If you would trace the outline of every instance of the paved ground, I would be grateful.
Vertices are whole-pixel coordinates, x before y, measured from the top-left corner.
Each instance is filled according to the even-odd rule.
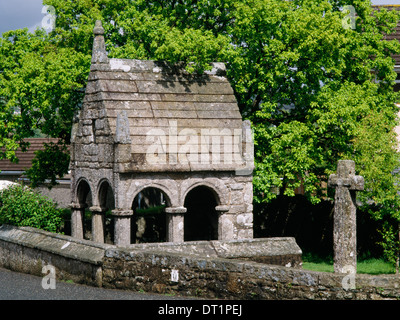
[[[183,298],[160,295],[142,293],[119,290],[106,289],[56,281],[56,289],[43,289],[42,284],[42,278],[36,276],[13,272],[6,269],[0,268],[0,300],[178,300]]]
[[[14,272],[0,267],[0,307],[3,311],[8,309],[12,312],[11,316],[23,318],[35,316],[40,318],[51,317],[82,318],[87,315],[90,319],[101,319],[123,317],[134,319],[144,316],[144,320],[167,319],[216,319],[220,320],[229,319],[255,319],[261,315],[265,316],[266,309],[269,313],[275,305],[267,304],[248,304],[243,301],[217,300],[208,300],[141,293],[119,290],[106,289],[56,281],[56,289],[43,289],[42,284],[43,277]],[[296,317],[299,311],[298,304],[293,308],[285,309],[285,315]],[[278,304],[277,312],[282,309],[282,305]]]

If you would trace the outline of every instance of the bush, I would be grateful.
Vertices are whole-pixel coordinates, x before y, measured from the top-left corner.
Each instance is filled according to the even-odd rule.
[[[0,191],[0,224],[7,224],[17,226],[28,226],[52,232],[58,232],[60,229],[63,221],[62,214],[63,214],[62,210],[57,208],[55,203],[51,200],[27,187],[20,185],[14,185]]]

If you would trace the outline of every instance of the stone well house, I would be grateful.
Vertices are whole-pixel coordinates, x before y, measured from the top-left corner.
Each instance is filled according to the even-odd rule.
[[[92,212],[92,227],[93,241],[104,242],[104,212],[111,209],[114,220],[114,244],[127,245],[131,243],[131,221],[135,216],[135,204],[140,194],[149,189],[159,194],[159,204],[164,204],[166,236],[165,241],[176,243],[191,240],[226,240],[253,238],[252,196],[253,144],[249,122],[242,120],[233,91],[226,77],[224,64],[215,63],[212,70],[203,74],[190,74],[177,65],[170,65],[160,62],[107,58],[102,27],[99,21],[95,25],[92,62],[83,105],[72,132],[71,159],[72,237],[83,238],[82,218],[86,207]]]

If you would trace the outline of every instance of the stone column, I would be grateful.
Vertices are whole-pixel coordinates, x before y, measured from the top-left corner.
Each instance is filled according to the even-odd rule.
[[[362,176],[355,176],[355,165],[354,161],[348,160],[339,160],[337,166],[337,174],[330,175],[327,186],[336,188],[334,210],[334,232],[333,236],[334,246],[334,271],[338,273],[346,273],[351,269],[356,272],[357,259],[356,232],[356,190],[364,190],[364,180]]]
[[[233,229],[231,226],[234,224],[228,223],[229,219],[225,219],[228,217],[224,216],[229,210],[230,208],[229,206],[221,205],[220,205],[215,207],[216,214],[218,215],[218,240],[223,240],[234,239],[233,233]]]
[[[82,239],[83,239],[84,235],[83,226],[83,221],[84,217],[85,209],[88,206],[85,204],[73,203],[70,205],[71,209],[71,236],[75,238]]]
[[[99,243],[104,243],[104,233],[105,221],[105,217],[106,207],[94,206],[89,208],[92,214],[92,241]]]
[[[131,218],[133,214],[133,210],[127,209],[117,209],[112,211],[114,218],[114,244],[123,246],[131,244]]]
[[[170,207],[165,209],[167,216],[167,237],[166,241],[169,242],[180,243],[184,242],[184,215],[187,211],[187,208],[181,207]]]

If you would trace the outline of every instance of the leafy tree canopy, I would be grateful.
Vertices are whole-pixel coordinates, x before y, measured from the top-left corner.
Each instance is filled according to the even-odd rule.
[[[251,120],[256,144],[256,167],[254,175],[254,193],[256,202],[267,202],[276,196],[273,187],[279,187],[283,194],[293,195],[296,188],[303,184],[308,198],[315,204],[328,195],[325,183],[330,173],[334,172],[339,159],[355,159],[357,172],[366,178],[366,190],[360,194],[360,199],[366,204],[373,202],[376,216],[388,215],[398,217],[399,202],[397,176],[393,173],[398,164],[397,141],[393,130],[397,123],[397,94],[392,91],[396,76],[392,54],[400,52],[399,41],[384,41],[384,35],[393,32],[399,18],[397,11],[373,11],[369,1],[299,0],[288,1],[274,0],[169,0],[164,1],[124,0],[84,0],[78,1],[44,0],[44,4],[54,6],[57,15],[55,30],[48,34],[38,30],[34,35],[20,30],[6,33],[0,43],[0,122],[2,155],[12,159],[14,150],[37,128],[47,135],[60,138],[67,143],[73,113],[80,105],[90,62],[94,21],[100,18],[103,22],[107,49],[110,57],[165,60],[172,62],[185,61],[189,71],[201,72],[209,68],[209,62],[222,61],[227,64],[228,77],[234,89],[243,117]],[[349,13],[341,9],[346,5],[353,6],[357,15],[354,29],[343,27]]]
[[[65,154],[66,148],[70,141],[71,126],[74,112],[80,107],[84,92],[84,84],[86,80],[91,57],[68,47],[60,47],[57,42],[43,30],[37,30],[33,35],[25,29],[6,32],[0,40],[0,158],[6,158],[16,162],[15,152],[20,146],[24,151],[28,146],[25,139],[34,136],[38,132],[49,137],[58,138],[59,142],[53,150]],[[43,180],[50,177],[54,182],[57,175],[63,175],[67,173],[68,167],[68,161],[63,161],[56,172],[47,168],[41,167]]]

